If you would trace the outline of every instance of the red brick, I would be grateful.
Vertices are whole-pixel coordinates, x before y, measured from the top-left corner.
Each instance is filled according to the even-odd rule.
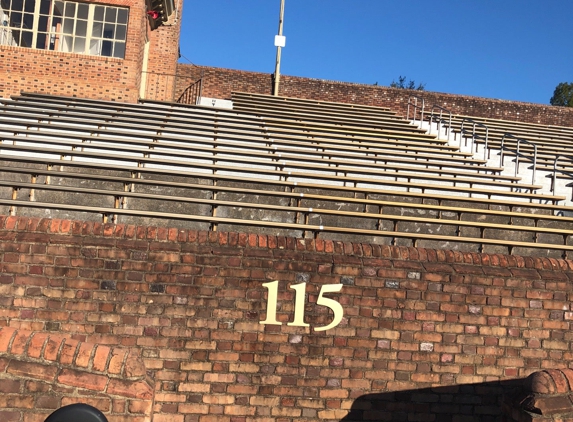
[[[5,408],[24,409],[30,409],[34,408],[34,397],[27,395],[14,395],[8,394],[10,395],[0,395],[0,409],[2,408],[7,409]]]
[[[21,382],[23,381],[17,380],[2,380],[0,383],[0,393],[19,393],[21,388]]]
[[[58,355],[60,348],[61,344],[64,339],[62,336],[56,335],[50,335],[48,339],[45,344],[44,353],[44,359],[52,361],[57,361]]]
[[[0,410],[0,419],[4,422],[20,422],[21,418],[21,414],[20,411],[2,410]]]
[[[62,369],[56,380],[62,384],[69,386],[78,387],[90,390],[99,391],[104,391],[108,380],[107,376],[88,373],[70,369]]]
[[[6,352],[8,349],[10,343],[16,331],[14,328],[6,327],[4,327],[0,329],[0,352]]]
[[[89,366],[90,362],[91,355],[96,345],[89,343],[84,343],[81,343],[76,358],[75,363],[78,367],[82,367],[86,368]]]
[[[111,354],[111,357],[109,363],[108,370],[110,374],[121,374],[123,365],[123,362],[127,352],[126,350],[114,349]]]
[[[16,361],[17,360],[11,360],[7,368],[7,372],[11,374],[28,378],[39,379],[47,381],[53,380],[57,372],[58,368],[54,365],[47,365],[36,363]]]
[[[153,389],[147,382],[143,381],[139,381],[133,382],[116,379],[111,379],[108,386],[106,391],[108,394],[134,398],[145,400],[150,400],[153,396]]]
[[[111,348],[103,345],[98,345],[95,354],[93,358],[93,369],[96,371],[102,372],[106,370],[109,354],[110,356]]]

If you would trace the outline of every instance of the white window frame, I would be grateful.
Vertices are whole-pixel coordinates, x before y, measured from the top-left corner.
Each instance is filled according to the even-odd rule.
[[[19,13],[19,11],[0,9],[0,45],[9,45],[27,48],[41,49],[123,59],[125,55],[125,49],[129,16],[129,9],[125,7],[110,6],[108,5],[61,0],[35,0],[34,7],[32,28],[23,31],[17,27],[11,27],[9,17],[11,13]],[[23,32],[32,33],[31,45],[24,45]],[[45,6],[49,2],[49,14],[40,14],[42,2]],[[84,12],[87,6],[87,19],[77,17],[81,7]],[[103,12],[103,19],[96,19],[96,12]],[[84,34],[79,32],[81,23],[85,23]],[[43,23],[46,28],[40,28],[40,21],[42,17]],[[73,11],[73,16],[68,16],[68,9]],[[2,24],[8,17],[8,27]],[[45,47],[39,47],[38,42],[43,43]],[[26,0],[22,0],[24,9]],[[45,42],[40,38],[45,36]],[[62,7],[60,11],[56,6]]]

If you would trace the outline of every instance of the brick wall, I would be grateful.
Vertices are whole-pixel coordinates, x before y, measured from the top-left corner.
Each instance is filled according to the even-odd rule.
[[[446,108],[457,114],[461,114],[534,123],[568,126],[573,126],[573,108],[559,107],[528,103],[507,101],[433,92],[425,92],[396,89],[382,86],[365,85],[281,75],[280,95],[291,97],[388,107],[405,116],[409,95],[420,95],[425,98],[427,107],[438,105]],[[179,64],[178,71],[177,93],[181,93],[187,85],[204,76],[204,97],[229,98],[232,91],[238,91],[265,94],[272,94],[272,74]]]
[[[92,344],[79,341],[69,336],[46,332],[33,332],[5,327],[0,329],[0,421],[5,422],[43,422],[49,414],[60,407],[79,402],[90,404],[104,413],[110,421],[137,422],[150,422],[154,382],[147,378],[145,367],[138,350]]]
[[[120,347],[141,355],[149,377],[155,381],[153,422],[361,420],[369,415],[384,420],[499,421],[502,393],[535,370],[567,368],[573,363],[571,325],[573,319],[572,294],[573,262],[552,259],[466,253],[236,233],[212,232],[4,216],[0,220],[0,326],[58,334],[82,342],[113,348]],[[332,317],[326,307],[317,305],[318,292],[324,285],[343,283],[342,292],[325,295],[343,305],[344,318],[338,327],[323,332],[314,329],[330,323]],[[262,325],[267,309],[267,289],[262,284],[278,279],[277,318],[283,325]],[[307,282],[303,313],[308,327],[290,326],[295,308],[295,291],[287,286]],[[28,355],[40,353],[31,341],[27,350]]]

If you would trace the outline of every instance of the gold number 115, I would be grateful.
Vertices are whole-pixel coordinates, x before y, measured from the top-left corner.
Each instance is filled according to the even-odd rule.
[[[343,315],[343,309],[341,304],[335,300],[324,297],[324,293],[339,292],[342,288],[343,284],[327,284],[321,286],[316,303],[319,306],[324,306],[332,310],[334,315],[332,322],[328,325],[314,328],[315,331],[324,331],[335,327],[342,321]],[[288,326],[308,327],[310,325],[304,322],[305,303],[306,291],[306,283],[299,283],[289,287],[295,291],[295,299],[294,318],[292,322],[287,323]],[[278,280],[262,284],[262,286],[268,289],[267,310],[267,315],[265,320],[260,322],[260,324],[269,325],[283,325],[277,319],[278,285]]]

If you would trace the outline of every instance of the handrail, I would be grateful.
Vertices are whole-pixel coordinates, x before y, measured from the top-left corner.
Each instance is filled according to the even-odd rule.
[[[203,83],[203,79],[202,77],[196,81],[192,83],[185,89],[176,102],[182,104],[198,104],[199,100],[202,95]]]
[[[533,145],[534,149],[533,169],[532,176],[532,180],[534,184],[536,171],[537,155],[537,145],[534,143],[518,137],[517,142],[516,161],[515,170],[515,174],[513,175],[517,176],[519,165],[519,159],[520,155],[519,151],[521,143],[525,143],[531,145]]]
[[[471,138],[471,142],[470,151],[473,153],[476,138],[477,139],[484,140],[484,160],[488,160],[488,148],[489,128],[484,124],[477,122],[470,118],[464,118],[461,123],[460,136],[460,147],[461,149],[462,138],[466,135],[470,134],[464,127],[464,123],[468,122],[472,124]],[[481,127],[485,129],[485,138],[481,135],[476,133],[476,126]],[[476,153],[477,151],[477,145],[476,147]]]
[[[142,95],[142,99],[154,101],[162,101],[175,102],[175,96],[180,86],[184,86],[191,77],[175,73],[164,73],[149,71],[142,71],[145,81],[145,95]],[[184,95],[188,95],[190,100],[194,101],[185,104],[196,104],[197,100],[202,94],[202,87],[203,71],[200,79],[188,85],[184,92],[180,95],[179,100]],[[199,86],[194,92],[194,96],[190,93],[186,93],[187,89],[193,92],[193,86]]]
[[[445,108],[437,105],[433,105],[431,111],[429,123],[430,123],[430,131],[431,129],[431,124],[434,120],[434,109],[440,109],[439,117],[436,121],[437,125],[438,135],[439,138],[440,129],[440,125],[447,122],[447,140],[450,141],[451,130],[452,126],[452,112]],[[450,119],[446,120],[442,117],[444,112],[449,114],[449,118]]]
[[[530,157],[520,153],[519,151],[521,142],[522,143],[533,145],[534,149],[533,164],[532,180],[532,184],[536,183],[535,182],[535,178],[537,162],[537,145],[534,143],[522,138],[520,138],[510,133],[505,133],[502,138],[500,148],[500,167],[503,167],[504,155],[504,150],[511,151],[516,153],[515,176],[517,176],[519,167],[519,157],[522,156],[527,159],[531,161]],[[517,146],[516,151],[504,145],[506,137],[517,140]]]
[[[412,119],[415,123],[416,119],[416,111],[417,109],[421,109],[420,118],[420,123],[422,123],[424,117],[425,99],[421,97],[413,95],[411,95],[408,100],[407,107],[407,120],[410,120],[410,105],[414,106],[413,107],[413,117]],[[421,106],[418,105],[418,100],[421,100]],[[412,102],[412,97],[414,100],[414,102]]]
[[[560,158],[565,158],[573,162],[573,156],[569,155],[560,154],[555,157],[553,168],[553,174],[551,188],[550,192],[555,192],[557,173],[558,172],[557,168],[558,162]],[[568,171],[564,170],[560,170],[560,173],[570,175],[568,176],[573,176],[573,172]]]

